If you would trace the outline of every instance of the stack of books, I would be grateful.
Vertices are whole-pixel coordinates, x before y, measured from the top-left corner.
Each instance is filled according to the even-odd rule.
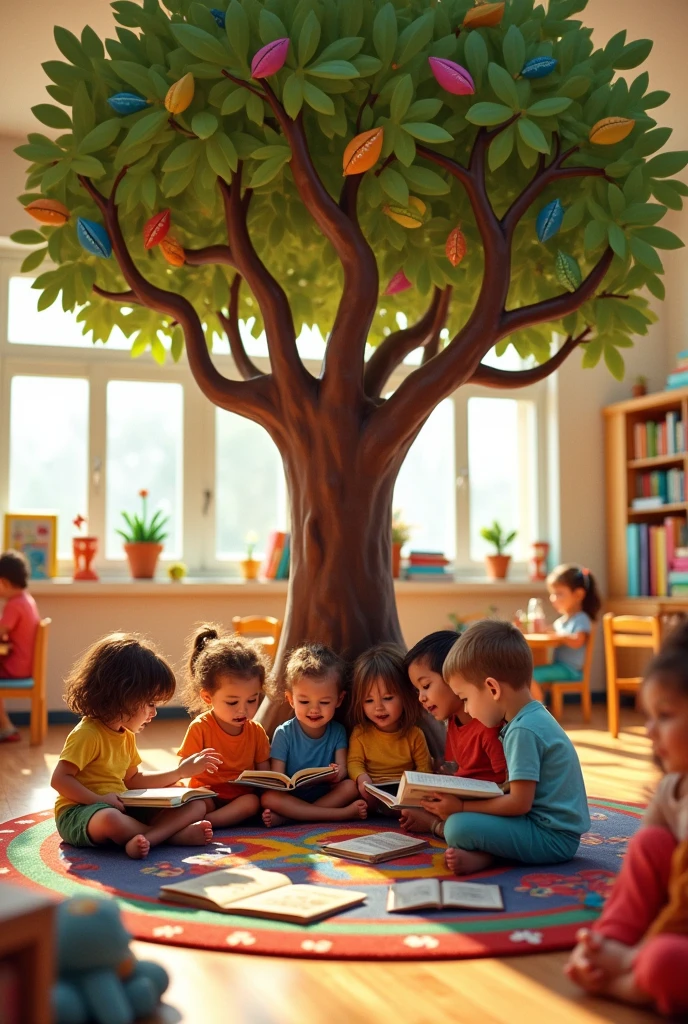
[[[281,531],[273,530],[269,536],[264,560],[261,570],[261,577],[266,580],[271,579],[279,580],[288,579],[290,567],[290,534]]]
[[[629,597],[677,595],[688,591],[688,536],[685,517],[668,516],[662,524],[632,523],[627,524],[627,586]],[[686,590],[675,589],[684,586]]]
[[[668,471],[656,471],[639,473],[636,477],[636,496],[632,500],[632,507],[639,510],[656,508],[668,503],[680,503],[686,500],[685,495],[685,488],[684,471],[676,468]]]
[[[639,459],[676,454],[685,451],[685,440],[683,423],[677,411],[668,411],[663,421],[651,420],[635,423],[633,428],[634,450],[634,458]],[[685,383],[688,384],[688,378]]]
[[[673,389],[688,386],[688,350],[684,350],[678,354],[675,369],[668,375],[667,382],[667,389]]]
[[[449,561],[442,552],[428,551],[410,551],[408,558],[408,562],[405,574],[407,579],[432,581],[441,580],[452,580],[452,576],[447,570]]]

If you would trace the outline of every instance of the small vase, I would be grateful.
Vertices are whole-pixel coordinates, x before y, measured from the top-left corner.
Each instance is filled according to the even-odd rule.
[[[645,384],[633,384],[632,387],[632,397],[635,398],[641,397],[647,394],[647,388]]]
[[[401,567],[401,554],[402,544],[397,542],[392,542],[392,575],[395,579],[400,577]]]
[[[151,542],[137,542],[123,544],[129,563],[131,576],[135,579],[150,579],[154,577],[158,559],[163,549],[163,545]]]
[[[97,552],[98,544],[98,538],[91,536],[73,538],[73,555],[75,566],[73,577],[74,581],[99,581],[98,574],[91,567],[94,558]]]
[[[549,543],[540,541],[532,543],[532,551],[529,563],[529,579],[532,581],[541,581],[547,579],[547,563],[550,547]]]
[[[496,554],[498,555],[489,555],[485,557],[485,562],[487,575],[491,580],[504,579],[507,577],[508,569],[511,558],[511,556]]]
[[[251,558],[243,560],[239,563],[243,579],[248,581],[257,579],[261,563],[257,560]]]

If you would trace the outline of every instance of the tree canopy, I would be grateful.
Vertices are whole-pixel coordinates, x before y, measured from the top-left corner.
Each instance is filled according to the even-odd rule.
[[[578,18],[588,0],[516,0],[478,5],[469,0],[206,0],[116,0],[117,39],[102,40],[87,26],[79,38],[60,27],[54,37],[65,60],[44,63],[52,102],[32,108],[37,120],[61,133],[54,139],[36,132],[16,151],[30,163],[24,206],[55,199],[52,222],[14,235],[17,242],[43,246],[27,256],[23,269],[34,270],[47,254],[56,266],[37,277],[41,309],[60,299],[65,310],[83,307],[78,316],[95,340],[105,341],[116,324],[133,339],[133,350],[165,359],[158,331],[173,332],[173,357],[180,357],[185,337],[163,300],[143,302],[122,271],[122,260],[93,254],[112,240],[87,225],[105,225],[103,203],[115,194],[124,247],[150,288],[174,292],[191,302],[207,333],[230,330],[238,315],[263,327],[266,305],[251,273],[257,259],[286,298],[297,332],[303,322],[329,333],[355,274],[356,247],[343,257],[323,217],[313,217],[314,203],[334,202],[356,225],[378,268],[367,340],[375,346],[397,328],[398,311],[413,321],[436,312],[442,299],[450,338],[469,323],[480,295],[493,287],[497,304],[508,312],[493,340],[541,363],[549,360],[553,328],[584,345],[584,364],[593,366],[603,357],[614,376],[623,376],[622,349],[653,320],[643,289],[663,299],[661,251],[683,244],[659,224],[668,209],[680,209],[688,188],[674,177],[688,164],[688,154],[663,151],[672,129],[657,126],[652,114],[669,96],[650,89],[646,71],[629,80],[617,74],[640,66],[651,50],[650,40],[627,41],[624,29],[599,50]],[[159,244],[145,249],[144,227],[169,208],[167,256]],[[382,141],[378,159],[363,173],[342,174],[358,135],[363,156]],[[498,224],[509,245],[491,279],[489,266]],[[258,53],[276,68],[266,77],[253,77],[252,62]],[[518,315],[545,302],[541,316]],[[506,302],[497,284],[507,274]],[[402,291],[384,294],[393,278]],[[237,269],[248,285],[240,290]]]

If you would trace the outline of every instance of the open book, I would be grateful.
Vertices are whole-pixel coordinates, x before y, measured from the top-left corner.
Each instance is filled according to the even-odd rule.
[[[365,893],[317,885],[294,884],[282,873],[250,868],[231,868],[211,872],[183,882],[169,884],[161,887],[159,898],[203,909],[304,924],[319,920],[363,902]]]
[[[406,912],[424,909],[440,909],[457,908],[481,910],[503,910],[504,906],[499,885],[453,881],[440,881],[436,879],[419,879],[394,883],[389,888],[387,907],[387,912]]]
[[[402,777],[397,794],[396,802],[399,806],[418,807],[421,799],[435,792],[447,793],[463,799],[484,799],[504,796],[503,791],[496,783],[464,777],[406,771]]]
[[[280,772],[252,770],[243,771],[232,784],[238,783],[254,787],[275,790],[292,790],[332,779],[336,774],[336,770],[328,766],[302,769],[294,773],[291,778]]]
[[[192,800],[202,798],[212,798],[217,796],[212,790],[200,787],[194,788],[169,787],[165,788],[132,789],[118,795],[124,806],[153,807],[167,808],[180,806]]]
[[[427,841],[396,832],[378,832],[352,839],[337,842],[321,844],[320,849],[324,852],[347,859],[369,863],[377,863],[413,855],[428,845]]]

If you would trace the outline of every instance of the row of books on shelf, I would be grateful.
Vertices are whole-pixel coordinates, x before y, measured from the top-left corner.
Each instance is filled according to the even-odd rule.
[[[290,566],[290,533],[274,530],[269,535],[264,559],[261,569],[261,576],[265,579],[288,579]]]
[[[442,552],[430,551],[419,551],[411,550],[409,554],[404,575],[406,579],[431,581],[446,580],[453,580],[453,573],[448,570],[449,561]]]
[[[668,503],[680,503],[686,500],[685,493],[685,478],[684,471],[675,468],[667,471],[658,470],[636,474],[636,496],[632,500],[632,507],[637,510],[647,510],[656,508]]]
[[[629,597],[650,596],[673,596],[688,594],[688,551],[685,519],[677,517],[667,517],[662,524],[632,523],[627,524],[626,542],[627,546],[627,587]]]
[[[684,350],[678,353],[674,370],[668,375],[667,382],[667,389],[673,389],[680,388],[688,386],[688,350]]]
[[[683,423],[677,412],[671,411],[666,413],[665,419],[661,421],[652,420],[636,423],[633,430],[634,446],[634,458],[638,459],[676,454],[685,452],[685,440]]]

